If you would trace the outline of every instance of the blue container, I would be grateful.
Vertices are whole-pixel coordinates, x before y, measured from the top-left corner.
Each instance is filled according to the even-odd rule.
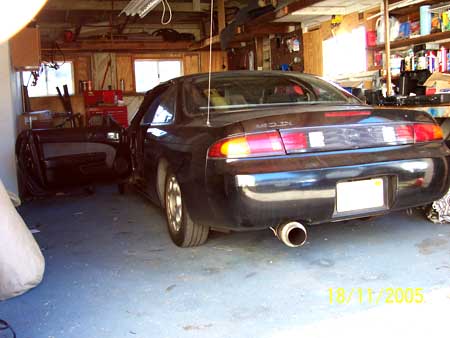
[[[420,7],[420,34],[423,35],[427,35],[431,33],[431,20],[432,16],[430,12],[430,5],[425,5]]]
[[[411,25],[409,21],[400,24],[400,28],[399,37],[402,39],[409,38],[409,37],[411,33]]]

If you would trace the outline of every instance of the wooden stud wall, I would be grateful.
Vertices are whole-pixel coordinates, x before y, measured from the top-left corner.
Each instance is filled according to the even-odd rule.
[[[183,74],[186,75],[204,72],[208,72],[209,62],[209,51],[201,52],[194,52],[182,53],[184,52],[127,54],[117,53],[88,53],[66,55],[66,60],[73,62],[75,95],[72,98],[72,104],[75,112],[85,113],[83,98],[79,91],[79,81],[92,80],[95,86],[99,87],[103,79],[106,67],[111,55],[112,64],[105,81],[105,90],[110,83],[114,89],[120,89],[120,80],[123,79],[125,84],[126,101],[134,101],[133,97],[143,96],[135,92],[134,65],[134,60],[139,59],[178,59],[182,61],[183,65]],[[43,110],[48,109],[54,112],[63,112],[63,107],[58,97],[54,96],[45,97],[30,98],[31,106],[31,110]],[[213,51],[212,60],[212,71],[217,72],[227,70],[228,68],[227,53],[219,51]]]
[[[116,88],[120,89],[120,83],[123,79],[125,90],[123,90],[127,93],[131,92],[135,92],[135,86],[133,60],[133,55],[124,55],[120,54],[116,56],[116,63],[117,79]]]
[[[303,34],[304,56],[304,69],[305,73],[307,73],[321,76],[323,73],[323,60],[322,41],[323,41],[321,29],[317,29],[317,30],[306,33]]]
[[[360,21],[358,13],[354,13],[344,16],[343,20],[340,26],[332,30],[331,25],[331,20],[323,23],[315,30],[303,34],[304,52],[305,72],[318,75],[323,75],[323,65],[322,42],[333,37],[333,36],[349,32],[362,25],[366,26],[366,31],[375,30],[376,19],[368,20],[366,19],[375,13],[373,12],[378,12],[378,9],[364,12],[363,19]],[[369,65],[373,63],[373,57],[372,53],[367,53],[367,64]]]

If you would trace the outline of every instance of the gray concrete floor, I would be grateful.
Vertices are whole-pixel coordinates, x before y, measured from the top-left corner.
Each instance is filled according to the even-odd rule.
[[[140,196],[132,193],[122,196],[118,195],[114,187],[100,187],[93,196],[63,197],[33,202],[20,208],[20,212],[29,226],[40,230],[36,237],[46,256],[46,273],[42,284],[22,296],[0,303],[0,318],[7,320],[16,329],[19,338],[75,338],[174,337],[299,337],[301,331],[313,325],[330,328],[330,321],[379,309],[412,307],[426,305],[395,305],[359,303],[355,298],[347,305],[330,304],[328,288],[369,288],[373,289],[419,287],[424,289],[426,300],[440,290],[446,291],[450,284],[450,225],[433,225],[418,214],[396,213],[369,221],[355,221],[310,227],[308,243],[303,248],[291,249],[281,244],[269,231],[227,234],[214,233],[206,245],[191,249],[181,249],[174,246],[168,237],[162,212]],[[360,326],[360,330],[371,332],[381,325],[371,322],[366,326]],[[437,298],[450,297],[448,293]]]

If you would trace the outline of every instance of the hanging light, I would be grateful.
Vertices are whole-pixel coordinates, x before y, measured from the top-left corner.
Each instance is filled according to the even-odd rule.
[[[0,43],[4,42],[14,35],[33,19],[48,0],[14,0],[12,1],[3,1],[2,5],[2,9],[0,12]]]
[[[131,0],[128,4],[122,11],[121,13],[124,13],[129,16],[139,15],[140,18],[143,18],[145,16],[159,4],[164,0]]]

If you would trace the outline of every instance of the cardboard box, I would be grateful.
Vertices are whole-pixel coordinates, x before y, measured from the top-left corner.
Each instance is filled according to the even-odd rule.
[[[27,129],[38,129],[53,128],[53,122],[52,113],[48,110],[44,110],[42,111],[36,111],[20,115],[19,120],[19,125],[20,131]]]
[[[435,72],[426,80],[424,84],[427,88],[427,92],[432,93],[430,92],[439,93],[443,93],[450,92],[450,74]]]

